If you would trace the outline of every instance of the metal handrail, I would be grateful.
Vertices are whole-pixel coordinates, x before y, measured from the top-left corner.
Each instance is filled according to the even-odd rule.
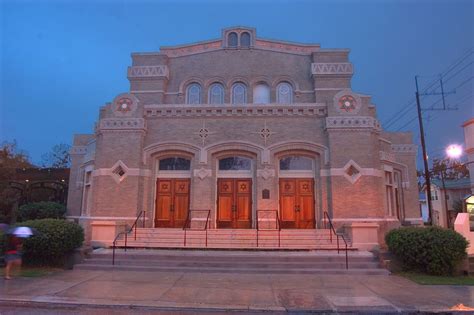
[[[190,227],[190,224],[192,219],[190,216],[192,211],[193,212],[207,212],[205,228],[201,230],[205,230],[206,237],[205,240],[205,245],[207,248],[208,244],[208,225],[210,217],[210,210],[189,210],[187,216],[187,218],[183,227],[184,233],[184,237],[183,244],[185,248],[186,246],[187,235],[186,231],[188,230],[188,224]]]
[[[257,247],[259,247],[259,212],[274,212],[276,213],[275,220],[276,218],[276,223],[275,230],[278,230],[278,247],[282,246],[281,245],[281,222],[280,222],[278,210],[257,210],[257,220],[256,224],[257,230],[257,237],[256,239]]]
[[[145,225],[146,215],[146,211],[140,211],[134,222],[130,228],[130,229],[118,233],[115,238],[113,242],[113,250],[112,265],[114,265],[115,261],[115,255],[116,243],[121,235],[125,235],[124,251],[126,252],[127,248],[127,246],[128,234],[132,232],[135,228],[134,235],[134,240],[136,240],[136,233],[137,229],[136,228],[138,221],[142,215],[143,214],[142,226],[144,229]]]
[[[345,244],[345,255],[346,269],[348,269],[348,244],[343,234],[344,233],[337,233],[327,211],[324,211],[324,221],[323,219],[325,229],[327,228],[326,223],[326,219],[328,220],[329,226],[329,228],[330,240],[332,244],[332,234],[333,232],[336,237],[337,241],[337,248],[338,254],[340,253],[339,244],[339,237],[341,237]]]

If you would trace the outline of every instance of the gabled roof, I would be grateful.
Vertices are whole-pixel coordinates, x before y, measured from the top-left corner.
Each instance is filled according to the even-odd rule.
[[[444,187],[447,189],[470,189],[470,178],[461,178],[463,179],[449,180],[445,180],[444,183]],[[437,179],[432,179],[432,185],[434,185],[441,189],[443,188],[443,184],[441,180]]]

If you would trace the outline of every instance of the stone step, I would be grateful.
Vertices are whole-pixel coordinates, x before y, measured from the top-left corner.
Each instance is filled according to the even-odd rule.
[[[187,272],[210,273],[241,273],[264,274],[335,274],[339,275],[343,274],[360,275],[389,275],[388,271],[384,269],[378,269],[374,268],[368,269],[355,269],[357,268],[341,269],[293,268],[289,269],[285,268],[280,269],[274,268],[269,269],[263,268],[245,268],[211,267],[204,268],[202,267],[167,267],[145,266],[108,265],[94,264],[79,264],[74,266],[74,269],[79,270],[118,270],[129,271],[152,271],[157,272],[161,271],[166,272]]]

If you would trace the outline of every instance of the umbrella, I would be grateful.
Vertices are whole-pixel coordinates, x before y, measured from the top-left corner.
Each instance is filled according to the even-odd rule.
[[[27,238],[33,235],[33,230],[29,227],[15,227],[9,231],[9,233],[21,238]]]

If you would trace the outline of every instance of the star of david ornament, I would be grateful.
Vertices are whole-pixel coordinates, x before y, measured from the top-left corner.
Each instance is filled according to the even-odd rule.
[[[350,95],[343,95],[339,100],[339,105],[340,109],[346,111],[346,112],[350,112],[356,109],[356,101],[354,97]]]

